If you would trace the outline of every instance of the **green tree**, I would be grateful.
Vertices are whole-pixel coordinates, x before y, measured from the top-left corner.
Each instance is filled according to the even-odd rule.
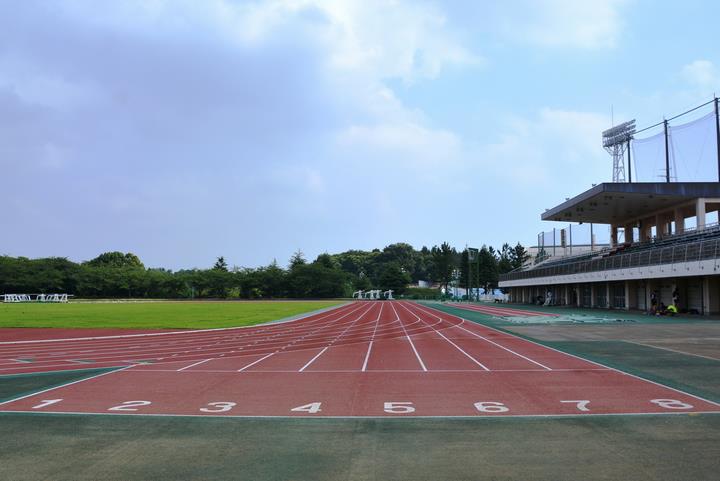
[[[307,264],[307,262],[302,251],[298,249],[292,256],[289,263],[289,269],[291,270],[299,266]]]
[[[529,260],[531,256],[524,247],[519,242],[515,247],[513,247],[510,253],[510,258],[512,269],[517,269],[521,267]]]
[[[226,261],[223,256],[219,256],[221,257],[218,257],[213,267],[213,270],[220,271],[228,272],[228,266]]]
[[[512,260],[513,254],[513,249],[506,242],[501,246],[498,262],[498,270],[500,274],[503,274],[513,270]]]
[[[388,263],[384,268],[379,278],[380,287],[383,291],[392,289],[395,295],[400,295],[405,292],[408,286],[412,281],[411,276],[406,272],[402,266],[397,263]]]
[[[117,251],[113,251],[100,254],[100,255],[84,264],[94,267],[111,267],[115,268],[126,267],[144,269],[145,267],[138,257],[132,253],[124,253]]]
[[[434,281],[439,282],[446,292],[449,284],[453,277],[453,272],[456,267],[457,252],[447,242],[443,242],[440,247],[434,246],[431,250],[434,271],[433,272]]]
[[[498,285],[498,262],[493,248],[483,245],[478,254],[479,270],[479,275],[480,285],[482,285],[486,293],[490,292]]]

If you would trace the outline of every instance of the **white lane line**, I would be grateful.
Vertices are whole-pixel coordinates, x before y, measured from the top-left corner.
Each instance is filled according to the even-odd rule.
[[[552,371],[553,369],[547,366],[528,357],[518,353],[489,339],[486,338],[465,328],[459,324],[455,326],[483,340],[526,360],[547,370]]]
[[[487,371],[490,371],[490,369],[472,356],[448,338],[441,332],[433,327],[433,330],[449,343],[452,345],[481,368]],[[399,305],[420,320],[422,319],[414,313],[402,303]],[[424,324],[429,325],[426,321],[422,320]]]
[[[666,347],[663,347],[651,344],[648,344],[641,342],[625,340],[625,342],[651,348],[659,349],[680,354],[692,356],[715,361],[720,361],[720,358],[717,358],[709,356],[702,355],[670,348]]]
[[[514,351],[476,333],[462,327],[461,324],[465,322],[465,319],[461,318],[462,322],[454,326],[463,330],[479,338],[500,348],[517,356],[526,360],[547,370],[552,370],[551,368],[526,356],[525,356]],[[431,312],[424,309],[418,306],[418,310],[419,309],[432,315],[439,318],[439,317]]]
[[[698,414],[720,415],[719,411],[700,410],[698,411],[666,412],[659,411],[650,412],[585,413],[571,414],[504,414],[442,415],[420,415],[410,414],[407,416],[418,419],[471,419],[496,417],[505,418],[569,418],[592,417],[623,416],[686,416],[691,413]],[[55,415],[110,416],[155,417],[179,417],[183,418],[208,417],[271,419],[289,419],[301,417],[311,418],[307,415],[280,415],[214,414],[210,413],[204,414],[184,414],[150,413],[93,412],[71,411],[45,411],[45,413]],[[342,419],[346,420],[361,419],[391,419],[392,413],[384,415],[319,415],[325,419]],[[0,410],[3,413],[22,413],[27,414],[31,413],[38,414],[40,411],[22,410]]]
[[[364,372],[366,371],[371,351],[372,347],[374,341],[372,339],[369,343],[368,349],[365,357],[363,365],[361,371]]]
[[[62,388],[79,383],[104,376],[110,374],[125,370],[134,366],[126,366],[118,369],[92,376],[81,379],[64,384],[39,391],[30,393],[26,395],[11,399],[6,401],[0,402],[0,405],[2,405],[10,403],[24,399],[41,394],[54,390]]]
[[[552,351],[583,361],[587,363],[596,365],[618,373],[619,374],[634,378],[654,385],[666,389],[688,396],[713,405],[714,406],[720,407],[720,403],[708,399],[658,382],[633,374],[621,370],[598,362],[589,360],[574,354],[571,354],[526,338],[522,338],[504,331],[482,324],[479,326],[499,333],[510,337],[520,339],[524,341]],[[452,316],[458,318],[465,322],[473,323],[459,316]]]
[[[241,372],[250,367],[268,358],[276,353],[277,352],[273,352],[269,354],[268,354],[261,358],[237,370],[237,372]]]
[[[183,371],[192,367],[202,364],[211,360],[215,358],[207,358],[209,359],[202,360],[186,366],[176,370],[178,372]]]
[[[364,372],[366,371],[372,347],[377,330],[384,306],[386,304],[381,304],[380,312],[378,316],[372,333],[371,338],[361,371]]]
[[[298,372],[302,372],[308,367],[318,358],[331,346],[327,346],[324,348],[317,354],[311,359],[302,367],[298,370]]]
[[[302,372],[309,366],[319,357],[330,347],[336,342],[350,329],[366,314],[372,310],[372,307],[364,312],[351,323],[339,334],[321,351],[297,372]],[[383,306],[381,303],[380,312],[376,321],[378,321],[382,312]]]
[[[605,368],[580,368],[556,369],[549,371],[539,368],[530,368],[526,369],[497,369],[488,371],[477,369],[433,369],[427,373],[443,372],[464,373],[477,373],[483,375],[490,375],[495,373],[510,372],[523,372],[546,373],[550,374],[568,372],[609,372],[612,370]],[[403,370],[399,369],[394,370],[388,369],[371,369],[366,372],[385,373],[425,373],[420,369],[407,369]],[[184,371],[184,374],[201,373],[236,373],[236,370],[222,369],[192,369],[194,370]],[[244,374],[256,374],[261,375],[268,372],[279,373],[297,373],[297,370],[279,369],[277,370],[247,371]],[[339,369],[337,370],[313,370],[312,373],[358,373],[357,369]],[[178,372],[173,369],[148,369],[137,370],[137,372]]]
[[[425,365],[409,335],[408,335],[404,325],[394,306],[394,302],[391,300],[391,306],[404,332],[406,337],[410,344],[423,370],[427,372],[427,369]]]
[[[170,361],[174,361],[173,357],[179,354],[185,354],[203,349],[199,348],[189,349],[193,346],[178,346],[170,344],[165,348],[155,348],[154,345],[149,346],[141,352],[130,353],[125,349],[115,350],[111,356],[109,352],[107,354],[99,356],[94,356],[93,360],[95,365],[123,361],[129,356],[134,356],[140,358],[158,360],[167,359]],[[296,330],[301,331],[304,329],[315,333],[319,328],[311,328],[295,326],[291,326],[287,331],[276,329],[273,335],[263,337],[258,339],[264,341],[285,336]],[[215,349],[205,349],[204,352],[193,352],[199,356],[187,361],[196,361],[200,356],[205,357],[209,354],[218,354],[226,352],[235,344],[227,344],[223,347]],[[205,340],[206,336],[197,336],[193,339],[175,340],[181,343],[186,343],[194,340],[203,342],[200,347],[209,346]],[[344,311],[335,309],[328,313],[312,321],[314,323],[322,319],[326,319]],[[40,367],[40,363],[57,362],[67,362],[64,360],[57,360],[43,359],[34,361],[33,367]],[[351,313],[356,312],[364,308],[360,303],[355,303],[350,311],[337,320],[344,318]],[[265,332],[264,328],[259,330],[245,333],[238,337],[256,336],[261,332]],[[332,320],[323,322],[321,328],[329,324],[335,321]],[[249,344],[236,344],[245,347]],[[0,366],[0,371],[6,370]],[[189,348],[181,351],[183,347]],[[274,351],[276,346],[271,346]],[[163,354],[163,356],[158,356],[158,354]],[[169,355],[174,352],[175,354]]]

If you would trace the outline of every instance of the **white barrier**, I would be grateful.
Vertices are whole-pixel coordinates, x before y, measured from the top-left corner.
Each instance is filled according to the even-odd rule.
[[[2,296],[5,303],[26,303],[30,302],[49,303],[68,303],[68,298],[72,296],[65,293],[61,294],[55,293],[53,294],[5,294]]]

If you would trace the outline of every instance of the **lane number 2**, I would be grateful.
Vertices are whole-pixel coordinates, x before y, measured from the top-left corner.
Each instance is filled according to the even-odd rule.
[[[123,402],[119,405],[109,408],[108,407],[108,411],[138,411],[139,407],[151,405],[151,401],[138,400],[136,401],[127,401]]]

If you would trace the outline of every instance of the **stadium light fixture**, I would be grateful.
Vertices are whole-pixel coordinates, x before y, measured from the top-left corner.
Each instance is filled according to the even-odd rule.
[[[602,133],[603,146],[613,158],[613,182],[625,182],[625,173],[624,154],[627,149],[628,155],[628,174],[629,182],[632,182],[629,144],[636,132],[635,118],[633,120],[622,123]]]

